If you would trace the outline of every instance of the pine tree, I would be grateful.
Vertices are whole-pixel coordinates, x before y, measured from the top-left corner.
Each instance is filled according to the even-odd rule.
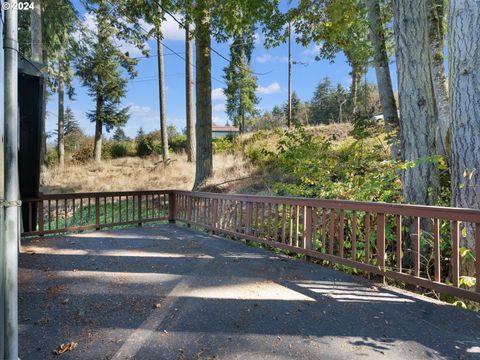
[[[132,43],[142,49],[144,38],[123,20],[119,8],[113,6],[105,0],[98,0],[93,4],[89,4],[86,9],[96,16],[97,29],[95,33],[90,33],[86,40],[86,55],[79,61],[77,73],[88,90],[89,95],[95,99],[96,103],[95,109],[89,112],[87,116],[95,125],[94,158],[97,162],[101,161],[102,131],[104,126],[109,133],[113,128],[125,125],[129,117],[129,107],[121,107],[121,102],[126,94],[126,88],[127,80],[122,77],[122,70],[126,71],[132,79],[136,75],[135,66],[139,60],[130,57],[128,52],[124,53],[115,45],[114,40],[121,39]]]
[[[255,29],[252,25],[248,30],[242,29],[241,33],[234,36],[233,42],[230,47],[230,63],[228,67],[224,68],[226,84],[224,91],[227,98],[227,103],[226,110],[229,117],[233,122],[234,125],[240,127],[240,132],[246,131],[246,121],[257,114],[256,106],[259,101],[255,93],[257,85],[257,79],[252,74],[250,65],[252,52],[254,47],[254,33]]]

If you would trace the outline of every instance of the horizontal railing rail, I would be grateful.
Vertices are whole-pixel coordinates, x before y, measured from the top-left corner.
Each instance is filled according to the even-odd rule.
[[[442,293],[480,302],[480,211],[471,209],[319,199],[209,193],[170,190],[158,191],[106,192],[44,195],[37,199],[23,199],[24,235],[40,235],[124,225],[140,225],[145,222],[164,221],[179,221],[216,232],[265,244],[274,247],[389,278]],[[474,248],[469,250],[461,246],[466,238],[473,238]]]

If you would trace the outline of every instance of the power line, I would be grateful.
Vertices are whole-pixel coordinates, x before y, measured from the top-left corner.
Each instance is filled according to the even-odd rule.
[[[153,0],[156,4],[176,22],[183,28],[185,28],[185,24],[183,23],[179,20],[169,11],[163,7],[163,5],[156,0]],[[245,68],[242,66],[238,64],[235,65],[242,69],[248,71],[253,74],[261,76],[266,75],[271,73],[271,71],[263,73],[258,73],[249,68]],[[219,52],[210,45],[209,47],[210,51],[214,53],[226,61],[230,63],[230,59],[225,56]]]
[[[181,54],[177,52],[162,42],[162,45],[172,53],[184,61],[187,62],[184,56],[180,55]],[[158,38],[158,34],[149,35],[150,32],[145,29],[144,27],[139,24],[137,25],[141,28],[140,29],[144,31],[146,35],[148,35],[161,42],[162,40]],[[225,86],[227,85],[222,81],[212,76],[211,77],[212,79],[216,81]],[[118,9],[118,6],[113,5],[109,0],[106,1],[113,7],[117,9]],[[189,64],[196,68],[196,65],[192,63]]]

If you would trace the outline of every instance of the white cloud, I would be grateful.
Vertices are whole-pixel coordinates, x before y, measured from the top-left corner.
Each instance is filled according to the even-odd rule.
[[[280,92],[281,90],[281,88],[278,82],[274,82],[265,87],[261,86],[259,86],[257,87],[256,92],[263,95],[266,95]]]
[[[174,20],[171,16],[167,15],[165,20],[162,24],[161,28],[163,36],[165,40],[184,41],[185,37],[185,30],[180,28],[179,24]],[[173,14],[179,21],[183,23],[184,19],[182,15],[178,14]]]
[[[304,54],[308,56],[318,56],[320,52],[322,45],[314,45],[303,51]]]
[[[128,103],[127,106],[129,106],[130,120],[137,122],[138,121],[147,121],[158,120],[159,122],[160,115],[158,111],[152,109],[148,106],[141,106],[137,104],[133,103]]]
[[[218,104],[217,104],[212,107],[212,111],[215,112],[224,112],[226,108],[225,104],[224,103],[220,103]]]
[[[212,100],[225,100],[226,98],[225,94],[224,93],[222,88],[216,88],[212,90]]]
[[[260,63],[265,63],[269,62],[276,63],[284,63],[288,62],[288,58],[285,56],[273,56],[269,54],[264,54],[260,56],[255,57],[257,58],[255,59]]]

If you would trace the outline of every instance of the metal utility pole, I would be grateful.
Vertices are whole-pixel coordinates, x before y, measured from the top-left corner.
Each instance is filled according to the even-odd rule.
[[[18,102],[18,47],[17,14],[16,7],[11,6],[5,11],[4,48],[4,154],[5,159],[4,184],[4,199],[1,199],[4,209],[4,266],[2,270],[3,293],[5,314],[4,327],[4,349],[3,358],[9,360],[18,360],[18,354],[18,260],[19,228],[19,208],[20,204],[19,195],[18,168],[18,135],[19,131]]]
[[[4,294],[5,294],[3,281],[4,257],[4,210],[3,206],[0,206],[0,356],[4,356],[4,341],[5,331],[4,324],[5,326],[4,307]],[[0,199],[4,199],[4,146],[3,142],[4,136],[4,75],[3,71],[4,67],[4,58],[3,53],[0,56]],[[0,48],[3,52],[3,34],[0,38]],[[1,13],[1,18],[4,19],[4,11],[2,6]]]
[[[292,112],[291,95],[291,67],[292,63],[291,56],[291,25],[289,20],[288,25],[288,92],[287,113],[287,122],[288,128],[291,128],[291,116]]]

